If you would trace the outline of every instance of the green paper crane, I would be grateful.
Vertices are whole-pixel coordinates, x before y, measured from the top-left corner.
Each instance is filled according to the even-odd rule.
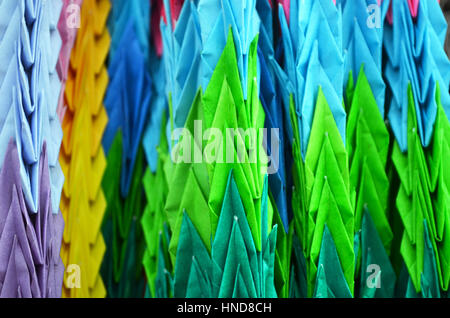
[[[144,293],[144,286],[142,278],[142,266],[141,261],[144,248],[144,241],[142,237],[142,232],[139,222],[143,209],[143,197],[141,189],[141,182],[144,169],[144,155],[141,147],[137,155],[130,190],[130,195],[123,199],[120,194],[120,179],[122,147],[122,135],[120,130],[116,135],[107,158],[107,167],[102,181],[102,185],[108,205],[106,213],[102,227],[107,248],[101,270],[108,290],[108,297],[142,297]]]
[[[220,163],[216,160],[207,165],[211,191],[208,201],[211,218],[211,231],[215,233],[225,191],[228,173],[233,168],[235,178],[257,249],[261,251],[261,221],[260,217],[262,192],[264,179],[267,169],[267,161],[265,152],[262,148],[262,136],[259,132],[264,126],[265,114],[259,99],[257,72],[257,50],[258,36],[253,40],[250,46],[248,73],[248,99],[244,100],[243,90],[241,86],[233,37],[230,29],[227,43],[203,97],[205,127],[219,129],[228,140],[218,147],[223,150],[222,156],[226,157],[227,151],[232,150],[233,163]],[[256,138],[245,138],[245,131],[249,128],[255,129],[257,133]],[[239,131],[235,131],[236,137],[231,139],[231,146],[228,137],[227,128],[239,128]],[[210,140],[205,147],[217,146],[216,140]],[[216,153],[216,159],[222,155]]]
[[[339,257],[331,234],[326,224],[325,226],[322,240],[319,259],[317,267],[317,274],[314,294],[314,298],[351,298],[352,294],[346,281],[340,263]]]
[[[213,297],[226,298],[253,298],[257,297],[272,298],[277,296],[275,291],[274,278],[275,249],[277,233],[277,225],[268,235],[268,214],[267,177],[264,183],[263,196],[261,206],[261,241],[263,245],[262,251],[257,251],[238,188],[234,178],[234,172],[230,171],[225,194],[210,255],[207,249],[190,219],[187,213],[183,213],[183,222],[181,228],[175,267],[174,286],[174,297],[182,297],[209,298]]]
[[[177,143],[173,145],[171,154],[174,164],[168,182],[168,192],[164,209],[171,232],[169,247],[170,258],[174,266],[173,297],[276,297],[274,279],[276,230],[266,234],[273,218],[273,207],[268,197],[267,174],[267,157],[263,147],[263,135],[258,133],[264,126],[265,113],[259,99],[257,72],[257,36],[250,46],[248,74],[248,98],[244,99],[238,68],[233,36],[230,29],[226,45],[204,94],[199,90],[190,109],[184,129],[178,131],[181,135]],[[254,129],[255,135],[249,135],[249,128]]]
[[[450,124],[441,102],[439,82],[437,83],[436,96],[436,101],[438,106],[433,139],[432,138],[431,148],[427,154],[427,159],[430,172],[430,183],[432,195],[432,201],[436,223],[431,232],[432,238],[431,243],[436,254],[437,268],[441,289],[448,292],[450,280],[450,208],[448,205],[450,201],[450,172],[447,168],[448,164],[446,160],[450,157]]]
[[[359,248],[356,252],[356,272],[361,278],[360,297],[393,297],[396,277],[389,259],[393,235],[389,222],[388,207],[389,189],[390,185],[386,170],[389,147],[389,133],[378,107],[362,64],[356,85],[354,88],[352,72],[350,72],[347,88],[347,101],[349,105],[347,129],[347,147],[350,165],[350,187],[355,196],[354,202],[355,214],[355,239],[358,240],[361,234],[363,242],[357,242]],[[369,267],[373,264],[379,265],[381,284],[376,288],[369,288],[367,282]],[[368,236],[369,232],[373,237]],[[381,245],[377,243],[381,240]]]
[[[147,200],[147,205],[142,216],[141,223],[146,244],[146,249],[143,256],[143,264],[146,274],[149,290],[149,296],[160,298],[166,298],[171,296],[170,280],[172,268],[168,250],[169,246],[170,236],[166,216],[164,209],[168,191],[168,180],[172,174],[173,165],[168,150],[168,145],[166,137],[164,133],[166,126],[166,117],[163,112],[161,128],[160,141],[157,149],[158,155],[158,159],[156,172],[154,175],[148,167],[144,176],[143,181],[144,188]]]
[[[294,186],[298,187],[294,193],[293,203],[295,227],[306,259],[307,293],[309,297],[321,295],[333,295],[337,297],[347,297],[353,294],[354,282],[355,260],[353,247],[354,217],[350,193],[350,184],[347,153],[332,113],[320,87],[318,92],[310,138],[304,164],[300,158],[299,137],[297,128],[293,119],[294,141],[293,152],[295,157],[294,178]],[[322,243],[324,239],[334,242],[335,249],[328,247],[322,251]],[[336,262],[335,253],[338,257],[338,267],[320,266],[329,262]],[[333,286],[341,286],[343,281],[347,284],[347,288],[343,290],[335,290]],[[291,97],[291,118],[294,111]],[[322,285],[316,288],[316,282]],[[322,286],[329,282],[328,287]]]
[[[448,143],[449,125],[440,101],[439,86],[437,86],[436,99],[438,106],[438,115],[431,149],[423,149],[418,135],[416,111],[410,85],[408,91],[408,150],[405,154],[401,152],[397,143],[394,144],[392,158],[399,176],[401,183],[396,202],[405,230],[403,234],[401,245],[401,253],[403,257],[416,293],[424,297],[440,297],[439,285],[444,291],[448,289],[449,265],[449,255],[450,251],[448,233],[449,216],[448,209],[441,204],[449,200],[447,188],[448,180],[446,171],[442,163],[448,150]],[[414,295],[411,291],[408,295]]]
[[[261,204],[264,176],[267,170],[267,158],[262,146],[262,135],[257,134],[256,138],[246,138],[246,128],[253,128],[258,132],[264,125],[265,114],[259,99],[257,83],[257,36],[250,47],[248,82],[248,99],[244,100],[237,64],[235,48],[231,29],[225,48],[204,94],[200,90],[195,98],[179,140],[172,150],[172,156],[176,161],[170,181],[165,210],[172,234],[169,247],[172,263],[175,264],[184,214],[187,214],[208,252],[212,249],[211,238],[215,236],[229,173],[233,169],[237,186],[242,199],[247,219],[258,251],[262,249],[261,234]],[[230,128],[235,132],[233,138],[229,139],[227,133]],[[269,220],[271,220],[273,210],[270,203],[269,212]],[[232,161],[226,162],[230,152]],[[226,138],[217,138],[217,133]],[[259,159],[253,161],[251,157]]]
[[[210,248],[211,226],[210,224],[209,215],[204,211],[208,211],[207,199],[209,195],[209,180],[207,174],[205,162],[177,162],[173,167],[171,175],[168,179],[168,191],[167,198],[164,209],[172,234],[169,246],[170,257],[174,265],[183,215],[183,211],[189,214],[190,218],[194,224],[199,230],[200,235],[209,251]],[[201,99],[201,93],[200,89],[195,98],[185,125],[186,132],[193,132],[196,119],[201,122],[203,117]],[[191,153],[203,148],[203,140],[198,138],[193,140],[189,134],[187,135],[182,135],[178,145],[183,145],[186,141],[191,149]]]

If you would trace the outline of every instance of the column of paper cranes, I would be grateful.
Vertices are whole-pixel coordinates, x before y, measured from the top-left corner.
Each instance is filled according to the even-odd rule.
[[[62,137],[62,132],[56,110],[61,86],[56,68],[61,44],[57,25],[62,5],[61,1],[36,2],[12,0],[1,0],[0,5],[0,184],[1,189],[0,202],[0,297],[59,297],[61,294],[64,266],[59,255],[64,225],[63,217],[59,209],[60,195],[64,179],[58,160],[59,147]]]
[[[106,246],[101,230],[101,226],[107,204],[101,185],[103,174],[106,167],[106,159],[101,145],[101,141],[108,119],[103,101],[108,83],[108,75],[105,64],[110,42],[110,37],[105,23],[111,6],[109,0],[83,0],[80,13],[79,27],[68,63],[65,89],[61,107],[62,124],[64,136],[60,153],[60,161],[65,177],[63,192],[60,206],[66,223],[61,253],[66,269],[63,292],[63,297],[103,297],[107,294],[99,272]],[[67,27],[67,21],[63,21],[62,27]]]
[[[153,81],[164,78],[168,108],[161,107],[161,85],[155,83],[148,127],[143,140],[149,167],[144,177],[147,205],[142,221],[147,246],[143,262],[149,286],[148,295],[155,297],[257,297],[262,296],[301,297],[446,297],[449,283],[449,251],[447,244],[449,213],[446,205],[449,201],[445,158],[448,145],[449,81],[450,64],[444,52],[446,24],[438,1],[279,1],[201,1],[185,1],[179,13],[178,1],[162,1],[161,35],[152,29],[155,55],[151,60]],[[217,139],[217,132],[226,133],[226,128],[250,128],[277,129],[252,150],[244,135],[236,136],[231,145]],[[238,155],[243,149],[244,159],[237,163],[220,163],[216,152],[230,148]],[[153,17],[161,11],[161,3],[155,3]],[[259,155],[256,164],[249,159],[253,151]],[[213,162],[202,162],[209,153],[214,157]],[[210,132],[208,136],[195,134],[197,130]],[[265,150],[261,156],[258,148],[261,143]],[[196,151],[204,157],[194,159]],[[182,136],[173,140],[176,131]]]
[[[447,27],[445,16],[449,1],[421,0],[0,0],[0,297],[365,297],[448,297],[450,280],[450,163],[450,63],[445,50]]]

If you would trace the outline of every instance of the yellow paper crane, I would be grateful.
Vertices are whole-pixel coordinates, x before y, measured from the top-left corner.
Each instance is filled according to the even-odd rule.
[[[99,272],[105,250],[105,244],[101,230],[101,224],[106,208],[106,202],[101,185],[102,176],[106,166],[106,161],[101,141],[108,119],[103,103],[103,99],[108,83],[108,76],[105,64],[111,40],[105,24],[111,7],[110,0],[84,0],[80,12],[80,26],[71,56],[64,98],[66,109],[62,124],[64,135],[60,155],[60,162],[65,176],[65,180],[60,207],[65,220],[64,235],[61,254],[66,270],[64,280],[63,297],[106,297],[106,291]]]

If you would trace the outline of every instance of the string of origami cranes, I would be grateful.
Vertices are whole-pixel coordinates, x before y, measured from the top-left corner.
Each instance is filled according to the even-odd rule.
[[[292,297],[337,298],[419,297],[430,298],[449,297],[450,269],[450,75],[448,22],[450,1],[420,0],[0,0],[0,297],[209,297]]]

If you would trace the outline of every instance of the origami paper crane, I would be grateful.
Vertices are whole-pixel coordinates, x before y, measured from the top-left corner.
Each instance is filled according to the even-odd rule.
[[[330,276],[336,281],[340,281],[339,286],[346,282],[348,292],[342,289],[338,290],[330,283],[331,290],[335,296],[340,297],[337,293],[353,294],[355,260],[353,247],[354,217],[350,192],[350,184],[347,153],[334,119],[333,114],[320,87],[319,90],[309,144],[305,159],[304,170],[306,210],[300,210],[301,214],[298,219],[298,232],[307,260],[308,295],[312,296],[313,288],[316,278],[328,282]],[[335,249],[328,250],[332,244],[322,244],[324,238],[334,241]],[[340,266],[332,266],[321,269],[321,264],[325,264],[328,262],[340,263]],[[325,232],[325,225],[329,230],[330,238]],[[334,257],[337,252],[339,262]],[[326,251],[321,250],[326,246]]]
[[[344,277],[344,274],[341,268],[338,254],[332,237],[327,225],[325,225],[323,235],[318,263],[317,275],[314,293],[314,298],[351,298],[352,294]]]
[[[9,140],[13,138],[16,142],[20,160],[20,172],[22,180],[22,189],[29,211],[36,213],[39,205],[40,183],[39,184],[40,156],[44,141],[47,143],[48,161],[50,173],[52,213],[58,213],[58,208],[64,177],[58,162],[58,156],[62,135],[60,124],[56,114],[56,110],[60,91],[60,83],[56,68],[61,42],[57,29],[57,25],[62,5],[62,1],[53,1],[34,3],[29,1],[5,0],[0,3],[0,59],[1,63],[0,72],[0,93],[2,97],[0,104],[0,162],[4,162],[5,154]]]
[[[164,211],[165,202],[167,198],[169,181],[173,170],[173,165],[168,150],[168,143],[164,134],[165,128],[165,113],[162,118],[160,141],[157,151],[158,153],[158,164],[155,174],[148,168],[145,174],[143,180],[147,202],[141,221],[147,247],[143,257],[143,263],[149,285],[149,296],[158,297],[169,297],[171,291],[167,284],[166,273],[172,273],[171,264],[168,251],[170,238],[166,215]]]
[[[439,297],[439,287],[444,291],[448,289],[448,250],[444,247],[446,240],[445,233],[447,213],[439,202],[445,197],[448,201],[445,188],[446,178],[439,172],[446,143],[445,139],[449,100],[448,90],[449,84],[448,78],[449,66],[443,50],[439,49],[444,44],[446,24],[441,14],[438,3],[434,1],[420,2],[410,13],[417,18],[413,21],[405,3],[394,2],[392,6],[392,26],[387,26],[385,46],[388,54],[388,63],[385,71],[394,97],[390,106],[389,116],[396,139],[392,159],[400,177],[401,183],[397,198],[397,207],[405,229],[401,243],[401,252],[408,270],[409,282],[404,293],[407,297]],[[405,34],[399,39],[399,31]],[[391,43],[398,40],[403,42]],[[415,52],[422,52],[420,56]]]
[[[268,155],[271,159],[269,178],[269,182],[270,188],[283,224],[282,228],[288,231],[289,227],[289,223],[292,217],[292,210],[290,202],[291,195],[292,181],[290,175],[292,161],[290,152],[291,150],[289,139],[285,137],[288,133],[284,123],[284,118],[289,119],[289,114],[284,112],[281,99],[277,92],[278,85],[272,68],[269,63],[274,57],[272,21],[272,14],[269,2],[265,0],[257,2],[258,13],[262,16],[261,35],[258,45],[258,56],[260,67],[261,80],[260,99],[266,115],[266,121],[265,126],[271,133],[267,135],[266,147]],[[271,149],[272,139],[276,140],[276,144],[278,148]],[[273,130],[274,127],[277,131]]]
[[[0,0],[0,142],[0,254],[0,297],[184,297],[316,297],[321,298],[448,297],[450,281],[450,208],[450,177],[446,160],[450,155],[450,63],[443,50],[447,27],[439,5],[445,9],[448,1],[420,0],[146,0]],[[251,143],[246,130],[269,130]],[[235,133],[232,142],[216,137],[230,129]],[[234,162],[222,162],[220,156],[230,149]],[[79,28],[69,26],[77,21],[77,6],[81,7]],[[79,279],[72,279],[78,265],[80,288],[73,288]]]
[[[259,208],[261,200],[264,165],[264,160],[251,163],[244,152],[244,157],[239,163],[236,159],[231,163],[225,163],[224,158],[220,158],[221,162],[216,164],[203,162],[199,163],[178,163],[173,172],[165,209],[172,232],[170,247],[171,256],[174,264],[184,210],[188,214],[208,250],[212,247],[208,238],[215,233],[226,186],[225,178],[233,167],[239,190],[242,194],[245,210],[248,218],[257,249],[261,249],[259,218]],[[205,128],[212,127],[220,130],[225,137],[225,129],[229,127],[233,128],[240,127],[244,130],[249,127],[258,129],[263,127],[264,119],[264,112],[259,102],[257,90],[257,80],[252,78],[256,77],[256,51],[257,37],[252,43],[251,53],[249,59],[249,93],[249,100],[244,101],[241,88],[233,39],[230,31],[226,47],[219,61],[209,85],[203,96],[199,93],[195,99],[186,123],[186,130],[194,132],[194,120],[201,120]],[[208,143],[197,137],[191,145],[202,151],[207,148]],[[238,136],[239,145],[232,144],[226,146],[233,148],[233,158],[237,158],[237,152],[236,147],[247,147]],[[257,147],[262,144],[262,139],[257,139],[254,151],[263,159],[261,150]],[[206,210],[210,213],[209,221],[205,222],[204,216],[197,212]],[[225,150],[225,144],[221,142],[213,144],[209,140],[209,148],[222,146]],[[183,139],[179,139],[179,145],[183,145]],[[184,190],[180,196],[180,189]],[[193,196],[198,199],[192,201]]]
[[[401,253],[404,259],[416,293],[433,294],[435,298],[434,275],[439,278],[440,286],[444,291],[448,289],[449,281],[448,267],[449,251],[445,244],[448,240],[445,230],[448,225],[448,210],[439,202],[450,199],[446,190],[447,179],[440,163],[448,146],[447,139],[449,124],[441,103],[439,85],[435,95],[438,108],[437,124],[431,150],[425,151],[421,146],[421,142],[418,132],[418,118],[416,113],[412,87],[408,87],[408,150],[407,154],[402,154],[399,145],[395,142],[392,159],[400,177],[401,183],[396,202],[399,212],[405,228],[401,244]],[[431,255],[435,260],[430,261]]]
[[[442,106],[439,102],[440,90],[438,85],[439,90],[437,94],[438,107],[431,150],[427,157],[428,164],[430,172],[430,191],[434,194],[433,207],[436,214],[436,229],[432,228],[430,232],[430,239],[436,255],[437,267],[441,289],[448,292],[450,280],[450,253],[448,248],[445,244],[450,240],[448,231],[446,230],[450,227],[448,220],[450,213],[446,203],[450,198],[449,191],[448,193],[450,179],[447,172],[445,159],[448,157],[450,138],[450,126],[448,118]]]
[[[104,103],[108,114],[109,120],[103,138],[103,146],[107,154],[119,128],[123,133],[122,171],[120,175],[121,183],[121,196],[128,196],[138,148],[145,125],[150,103],[150,95],[151,91],[146,88],[152,85],[146,65],[146,56],[139,43],[135,26],[139,21],[130,18],[121,38],[121,42],[119,45],[119,51],[111,57],[108,72],[111,78],[106,95]]]
[[[176,259],[174,283],[174,297],[217,297],[222,298],[273,297],[277,296],[273,282],[273,273],[277,226],[268,234],[267,191],[267,178],[265,183],[261,207],[261,231],[263,246],[261,251],[257,250],[245,213],[238,188],[231,170],[227,183],[227,188],[214,240],[212,244],[210,256],[188,215],[184,213]]]
[[[252,128],[259,132],[263,127],[265,119],[264,110],[259,100],[259,75],[257,71],[257,50],[258,36],[254,39],[249,48],[248,75],[248,100],[244,97],[238,70],[236,68],[238,56],[235,52],[231,31],[229,32],[226,46],[202,99],[204,110],[205,127],[212,127],[222,130],[225,136],[226,128],[240,128],[244,131],[248,128]],[[212,221],[212,228],[214,232],[217,217],[219,213],[226,186],[225,180],[229,172],[233,167],[235,177],[256,245],[257,249],[261,249],[259,218],[259,208],[263,188],[264,176],[267,170],[267,161],[265,151],[262,146],[262,136],[258,132],[252,145],[248,144],[240,131],[241,136],[233,146],[236,160],[229,164],[208,165],[208,173],[210,181],[211,193],[208,200],[208,204],[213,214]],[[244,157],[237,160],[237,153],[245,147],[246,151],[242,153]],[[257,155],[257,160],[252,160],[251,155]],[[228,143],[225,147],[231,147]]]
[[[300,138],[301,154],[304,159],[308,144],[318,87],[321,86],[328,101],[342,137],[345,141],[345,111],[342,105],[343,99],[342,91],[344,76],[344,63],[342,53],[342,35],[339,31],[342,27],[340,6],[336,7],[331,0],[321,1],[305,1],[291,0],[290,5],[290,24],[288,25],[283,8],[279,6],[279,16],[281,28],[284,53],[284,64],[282,68],[277,61],[271,60],[280,85],[280,88],[286,110],[289,114],[289,97],[293,95],[296,115],[300,132]],[[293,134],[292,129],[289,129],[289,139],[292,143]]]
[[[164,210],[170,178],[173,168],[169,154],[171,146],[168,142],[172,130],[185,125],[187,115],[199,86],[199,74],[198,70],[200,59],[201,47],[200,36],[198,32],[198,20],[195,3],[187,1],[180,13],[173,2],[164,2],[163,13],[165,19],[161,23],[165,55],[162,63],[155,55],[151,55],[150,62],[153,67],[152,76],[159,79],[155,83],[154,95],[150,121],[145,133],[143,143],[150,169],[146,173],[143,180],[146,191],[148,204],[142,218],[142,224],[147,247],[143,257],[143,263],[149,284],[148,289],[148,296],[159,297],[167,297],[173,294],[171,280],[172,265],[167,252],[170,239],[166,215]],[[166,91],[169,102],[171,117],[166,124]],[[152,191],[156,187],[163,190],[159,192]],[[161,79],[168,78],[167,83]],[[170,18],[166,20],[166,12]],[[154,47],[157,52],[158,47]],[[160,10],[157,6],[156,10]]]
[[[167,129],[175,129],[183,127],[200,83],[205,90],[225,44],[225,38],[220,32],[227,31],[217,19],[212,18],[216,16],[227,25],[232,25],[236,33],[235,38],[238,44],[238,63],[241,77],[246,77],[248,53],[244,50],[250,43],[249,39],[253,39],[259,26],[259,19],[255,11],[254,1],[242,7],[241,1],[233,1],[227,0],[222,8],[218,0],[203,0],[198,2],[198,9],[194,1],[186,1],[178,17],[179,4],[174,6],[174,2],[164,1],[165,12],[171,17],[167,21],[161,23],[162,40],[166,49],[163,57],[167,72],[167,93],[170,97],[173,110],[172,126],[167,124]],[[242,79],[244,91],[246,97],[247,78]],[[245,17],[245,21],[251,21],[249,30],[247,30],[245,22],[241,20]],[[243,15],[237,19],[233,15],[241,10]],[[211,41],[208,41],[209,32],[214,32],[211,36]],[[167,134],[169,139],[170,130]]]
[[[376,22],[376,19],[371,17],[371,11],[367,10],[372,6],[379,6],[378,0],[360,0],[352,1],[344,0],[342,5],[343,42],[344,47],[346,51],[344,58],[345,62],[345,77],[344,82],[349,83],[350,71],[355,80],[358,78],[361,65],[364,64],[367,78],[374,95],[382,117],[384,119],[385,85],[382,76],[382,53],[383,23],[388,7],[389,1],[385,1],[381,2],[382,6],[378,9],[380,12],[380,20]]]
[[[277,246],[275,257],[275,284],[278,297],[306,297],[306,273],[306,265],[300,243],[295,234],[294,227],[290,225],[292,218],[292,193],[293,183],[291,170],[293,165],[291,143],[288,137],[290,126],[290,117],[283,106],[280,94],[279,83],[274,73],[272,61],[276,57],[274,46],[272,15],[272,3],[267,0],[257,2],[256,7],[261,18],[260,33],[258,48],[258,57],[260,65],[261,80],[260,99],[266,115],[265,127],[272,132],[267,137],[265,145],[270,160],[269,187],[269,196],[273,210],[273,223],[278,225]],[[286,4],[282,6],[287,13],[289,8]],[[277,145],[273,150],[272,144]]]
[[[80,11],[80,30],[77,35],[70,58],[70,67],[68,71],[64,102],[66,110],[62,123],[64,135],[60,157],[60,162],[66,177],[62,196],[61,209],[67,225],[64,234],[63,250],[61,254],[67,267],[73,264],[80,266],[81,279],[79,288],[73,288],[70,278],[73,274],[67,271],[63,293],[63,297],[105,297],[106,293],[105,287],[99,272],[105,249],[105,242],[100,230],[107,203],[101,185],[103,174],[106,167],[106,159],[100,142],[108,120],[103,100],[108,82],[108,76],[105,64],[110,41],[110,37],[106,27],[106,21],[111,5],[108,0],[84,0]]]
[[[417,292],[411,277],[408,273],[408,270],[404,269],[400,274],[399,280],[400,288],[397,287],[396,297],[411,298],[438,298],[442,296],[443,298],[448,297],[445,292],[440,292],[439,287],[439,282],[436,265],[436,259],[434,254],[432,248],[429,236],[428,227],[426,220],[424,220],[423,229],[424,238],[420,241],[424,241],[424,254],[423,273],[421,276],[421,291]]]
[[[107,249],[101,271],[107,287],[108,297],[143,297],[145,285],[142,276],[142,258],[145,247],[140,221],[143,210],[142,178],[144,171],[144,154],[141,143],[144,130],[147,125],[153,91],[150,75],[150,1],[114,1],[108,26],[112,36],[112,51],[110,52],[108,73],[111,79],[105,98],[105,105],[109,119],[103,138],[103,145],[107,154],[107,166],[102,184],[108,205],[102,228],[107,244]]]
[[[142,297],[144,293],[144,281],[142,277],[142,257],[145,247],[145,243],[139,222],[144,208],[143,204],[142,181],[144,169],[144,157],[142,148],[140,146],[137,154],[131,181],[129,195],[123,199],[120,192],[120,185],[121,161],[123,148],[121,131],[119,130],[111,146],[107,159],[107,167],[103,178],[102,185],[108,205],[102,227],[102,231],[106,242],[106,251],[102,265],[101,271],[107,290],[108,297]]]
[[[396,138],[402,151],[407,151],[407,112],[408,98],[407,91],[409,83],[411,83],[418,122],[418,129],[423,147],[429,146],[431,140],[437,109],[435,94],[437,82],[442,87],[450,87],[450,63],[443,49],[437,49],[444,46],[446,25],[437,1],[419,1],[417,19],[413,21],[406,1],[392,0],[392,6],[393,22],[392,26],[386,25],[384,36],[384,44],[387,54],[387,62],[384,72],[393,96],[389,106],[388,117]],[[442,90],[441,97],[445,112],[449,115],[450,96],[447,90]]]
[[[349,180],[348,161],[345,145],[345,128],[346,116],[343,104],[343,96],[344,62],[342,54],[342,36],[338,31],[341,27],[341,5],[337,6],[331,1],[291,1],[289,26],[282,6],[278,10],[282,33],[284,64],[283,69],[276,60],[272,59],[271,64],[274,69],[282,96],[286,114],[290,115],[290,127],[288,135],[292,147],[293,165],[293,186],[292,203],[294,218],[294,235],[299,237],[300,252],[298,247],[294,247],[295,265],[292,269],[290,294],[294,295],[351,297],[353,293],[354,256],[353,243],[354,219]],[[307,281],[307,290],[302,290],[301,286],[303,281]],[[328,263],[336,266],[324,266]],[[344,289],[337,286],[346,286]]]
[[[228,28],[231,26],[236,47],[237,60],[243,93],[244,99],[247,100],[247,91],[249,60],[248,62],[250,45],[259,31],[260,24],[260,20],[256,10],[256,0],[241,1],[229,0],[220,1],[216,0],[199,0],[198,5],[198,12],[203,48],[202,52],[201,75],[201,85],[204,90],[208,87],[209,82],[225,46],[227,42],[227,38]]]
[[[363,215],[361,230],[361,243],[362,257],[361,264],[360,297],[363,298],[390,298],[394,297],[396,279],[396,275],[390,261],[380,237],[370,213],[368,209],[366,208]],[[373,267],[379,270],[376,274],[375,278],[371,280],[372,270],[373,264],[379,267]],[[370,281],[372,285],[368,285]]]
[[[386,170],[389,148],[389,133],[381,114],[365,73],[365,64],[359,72],[359,76],[356,86],[351,93],[351,83],[347,89],[348,94],[347,101],[352,104],[349,109],[347,129],[347,147],[349,155],[350,169],[350,185],[356,196],[353,204],[355,217],[355,235],[361,230],[362,241],[357,258],[357,264],[356,271],[361,273],[361,284],[362,288],[360,292],[362,297],[393,297],[395,277],[389,258],[393,238],[393,234],[389,221],[390,217],[388,213],[390,207],[388,202],[390,183]],[[366,282],[369,276],[367,272],[372,264],[382,265],[383,275],[378,278],[383,280],[377,288],[369,288]],[[373,259],[378,259],[378,262],[367,263]],[[351,73],[349,82],[353,81]]]
[[[360,297],[393,297],[395,277],[389,258],[393,237],[389,222],[388,212],[390,207],[388,201],[390,181],[386,173],[387,159],[389,148],[389,133],[384,121],[385,103],[385,86],[382,76],[382,56],[383,24],[390,1],[360,0],[356,1],[342,1],[343,9],[343,42],[345,50],[345,61],[346,91],[345,95],[347,116],[347,149],[349,157],[350,173],[350,182],[355,217],[355,240],[356,272],[360,279]],[[368,283],[371,263],[366,262],[372,259],[377,259],[379,264],[383,264],[383,284],[379,276],[375,278],[381,282],[374,289],[372,283]],[[382,246],[372,244],[367,239],[368,235],[367,230],[375,242],[382,241]],[[377,232],[372,231],[374,221]]]
[[[11,139],[7,146],[4,160],[0,174],[0,190],[2,194],[0,198],[0,252],[2,256],[0,260],[0,296],[9,298],[18,297],[60,297],[63,283],[64,266],[59,255],[64,227],[64,222],[61,212],[52,213],[51,200],[50,178],[46,142],[44,142],[39,163],[39,203],[36,214],[27,208],[22,188],[22,181],[20,171],[20,161],[19,153],[16,143]]]
[[[150,30],[149,22],[150,18],[150,5],[149,1],[129,0],[117,0],[112,7],[111,13],[108,25],[108,28],[112,36],[110,52],[111,60],[115,58],[116,52],[119,50],[123,50],[123,35],[128,27],[130,17],[134,22],[134,35],[137,39],[144,56],[148,60],[149,44],[149,40],[148,38]]]
[[[199,85],[198,78],[201,47],[196,6],[193,2],[187,1],[180,12],[182,1],[153,1],[152,6],[152,22],[156,24],[155,15],[158,19],[158,31],[161,18],[161,33],[152,31],[162,38],[165,53],[161,63],[157,56],[163,49],[154,42],[156,54],[151,55],[150,63],[153,67],[152,76],[159,79],[155,84],[154,91],[156,98],[153,102],[150,121],[145,133],[143,142],[150,169],[145,173],[144,182],[148,203],[141,221],[147,246],[143,258],[143,262],[148,282],[147,297],[167,297],[172,294],[171,282],[171,261],[167,252],[170,238],[168,232],[167,219],[164,210],[170,178],[173,168],[168,154],[172,145],[166,141],[171,139],[171,130],[185,126],[186,119]],[[166,93],[170,110],[170,117],[166,124]],[[153,190],[156,185],[162,191],[155,193]],[[153,39],[157,42],[161,39]]]
[[[170,124],[166,126],[169,132],[175,129],[184,127],[190,108],[200,85],[200,63],[202,48],[202,44],[200,34],[199,18],[196,7],[193,1],[186,1],[175,26],[175,21],[170,17],[168,24],[161,21],[162,40],[164,45],[164,54],[163,59],[166,72],[166,93],[172,109],[172,116]],[[166,6],[166,11],[171,15],[171,9]],[[168,133],[168,139],[170,139],[170,133]]]
[[[172,233],[169,248],[170,255],[172,259],[172,264],[174,264],[176,254],[183,211],[185,209],[188,213],[198,211],[209,211],[207,199],[209,195],[209,181],[207,175],[206,163],[186,163],[180,162],[173,166],[168,177],[168,189],[167,198],[165,202],[164,210]],[[207,247],[210,246],[208,237],[211,237],[211,228],[209,216],[205,218],[204,214],[191,215],[192,222],[203,230],[199,232]],[[201,104],[201,93],[199,92],[192,106],[186,123],[185,128],[193,131],[194,127],[194,120],[203,120]],[[198,143],[198,140],[193,140],[193,147],[202,147],[203,142]],[[179,143],[183,142],[182,138]]]

